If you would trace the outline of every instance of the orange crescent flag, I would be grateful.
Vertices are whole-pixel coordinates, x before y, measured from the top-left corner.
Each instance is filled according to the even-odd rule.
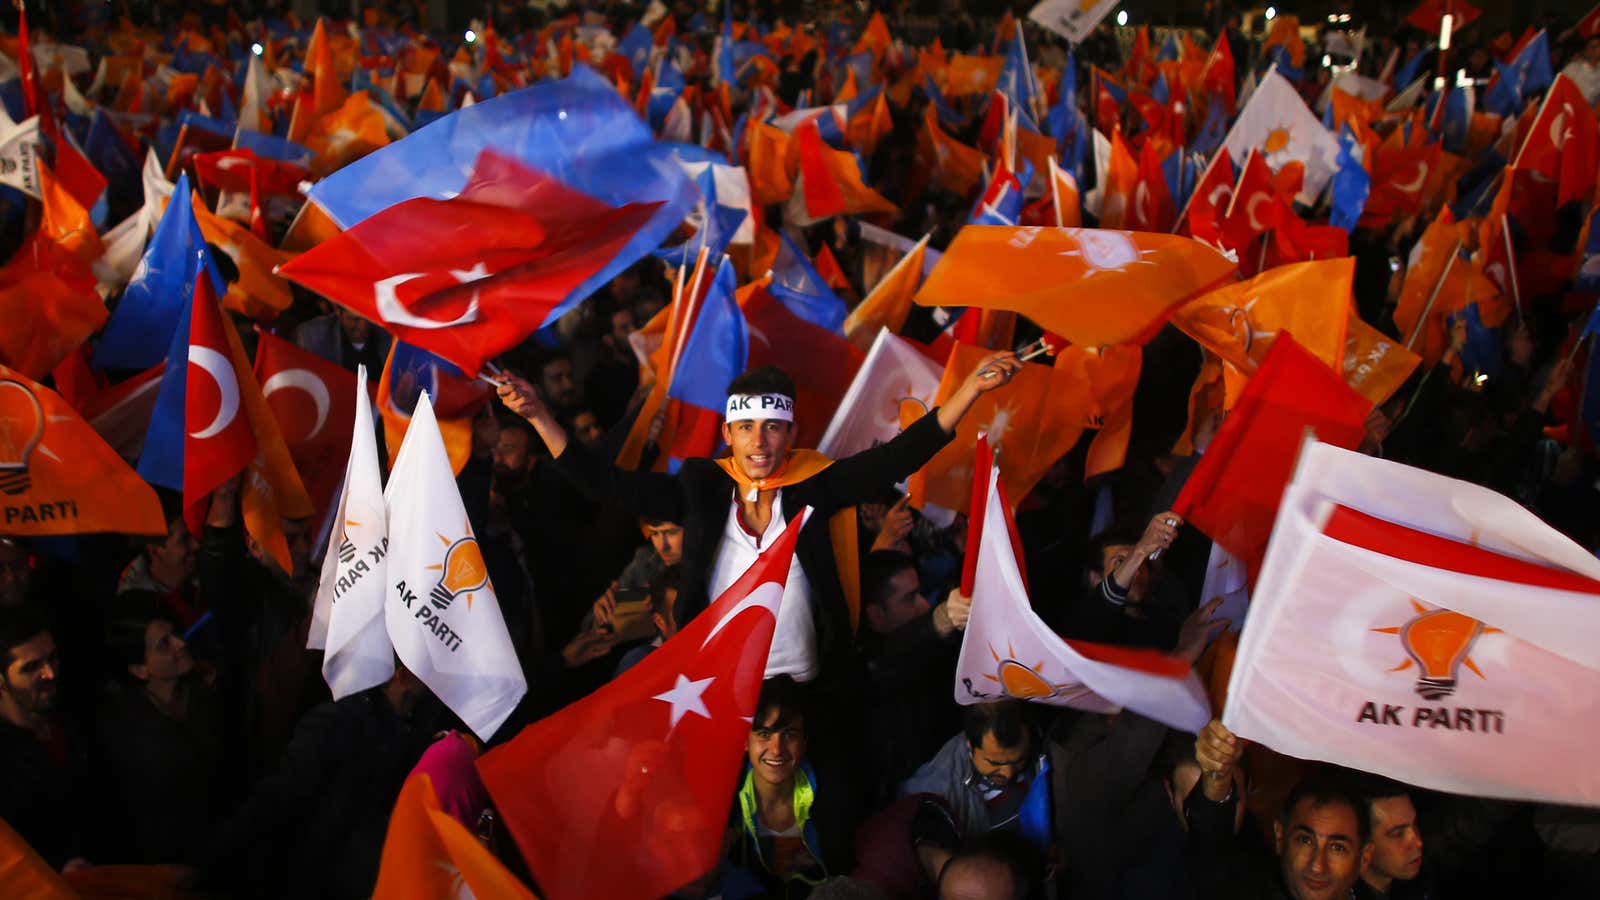
[[[156,492],[58,395],[6,366],[0,365],[0,534],[32,536],[100,532],[164,534],[166,521]]]
[[[501,864],[460,822],[442,810],[430,776],[419,773],[409,776],[401,790],[390,818],[373,897],[377,900],[432,900],[443,897],[490,897],[511,900],[536,900],[536,895]]]
[[[914,300],[924,306],[967,306],[1015,311],[1073,343],[1094,346],[1142,342],[1155,335],[1173,309],[1226,283],[1236,271],[1236,264],[1214,248],[1191,238],[1167,234],[1091,229],[967,225],[960,230]]]
[[[1221,288],[1186,305],[1172,315],[1173,325],[1244,374],[1255,371],[1280,333],[1287,332],[1303,347],[1337,372],[1342,366],[1350,311],[1355,260],[1347,258],[1291,264],[1275,267],[1251,279]]]

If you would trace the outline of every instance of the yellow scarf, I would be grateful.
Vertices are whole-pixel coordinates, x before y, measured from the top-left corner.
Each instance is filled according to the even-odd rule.
[[[713,460],[738,486],[739,496],[753,502],[762,490],[773,490],[807,480],[833,464],[833,460],[812,449],[789,450],[782,463],[773,474],[761,479],[750,479],[730,456]],[[837,511],[829,518],[828,525],[837,570],[849,613],[852,633],[858,628],[860,604],[860,577],[856,509],[852,506]]]

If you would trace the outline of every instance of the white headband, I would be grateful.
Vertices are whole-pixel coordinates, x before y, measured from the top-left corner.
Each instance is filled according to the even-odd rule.
[[[728,397],[724,419],[729,422],[752,420],[779,420],[789,422],[794,420],[793,399],[783,394],[769,393],[765,394],[735,394]]]

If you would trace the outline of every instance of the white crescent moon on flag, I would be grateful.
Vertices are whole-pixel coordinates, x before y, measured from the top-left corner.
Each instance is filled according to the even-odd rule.
[[[314,373],[305,369],[296,368],[283,370],[273,374],[262,386],[263,396],[270,397],[275,391],[286,388],[295,388],[305,392],[312,398],[316,412],[315,424],[302,440],[310,440],[318,435],[325,424],[330,404],[330,397],[326,385]]]
[[[1257,192],[1251,196],[1246,205],[1246,212],[1248,220],[1252,228],[1258,231],[1265,231],[1267,226],[1259,220],[1256,214],[1257,205],[1270,199],[1268,194]]]
[[[1208,196],[1207,201],[1214,208],[1221,209],[1225,203],[1232,199],[1233,189],[1230,185],[1224,184],[1218,184],[1213,187]]]
[[[1149,190],[1147,184],[1141,180],[1136,187],[1134,209],[1135,216],[1138,222],[1147,226],[1151,223],[1150,215],[1148,210]]]
[[[197,439],[208,439],[220,433],[232,422],[238,411],[239,399],[237,380],[230,360],[212,348],[190,345],[188,361],[209,373],[217,384],[221,397],[218,411],[213,421],[200,431],[190,433],[190,437]]]
[[[1395,189],[1403,193],[1411,194],[1419,192],[1427,179],[1429,168],[1425,162],[1420,161],[1416,163],[1417,171],[1416,177],[1409,182],[1401,183],[1395,183]]]
[[[703,649],[721,630],[747,609],[758,607],[768,610],[776,620],[783,597],[783,588],[775,582],[764,582],[756,587],[750,594],[741,600],[722,618],[715,623],[702,644]]]
[[[415,315],[400,302],[396,292],[399,285],[422,276],[423,273],[402,273],[378,281],[373,284],[377,312],[385,323],[421,329],[442,329],[470,323],[477,319],[478,311],[477,294],[474,295],[466,310],[454,320],[440,321]]]
[[[1572,110],[1570,103],[1564,103],[1561,111],[1554,118],[1550,126],[1549,135],[1552,143],[1558,151],[1563,149],[1567,139],[1566,123]]]

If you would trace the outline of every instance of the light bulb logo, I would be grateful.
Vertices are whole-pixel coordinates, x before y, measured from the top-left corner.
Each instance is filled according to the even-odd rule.
[[[45,423],[44,411],[39,400],[27,385],[11,379],[0,379],[0,492],[11,495],[19,494],[29,489],[31,480],[28,470],[31,455],[42,439]]]
[[[1402,625],[1371,629],[1376,632],[1397,635],[1409,658],[1388,671],[1407,671],[1414,665],[1420,670],[1415,688],[1418,694],[1428,701],[1440,700],[1456,692],[1458,669],[1464,665],[1480,678],[1486,678],[1469,655],[1473,645],[1481,635],[1500,631],[1461,613],[1445,609],[1428,609],[1414,599],[1410,602],[1417,615]]]
[[[437,535],[447,547],[443,564],[426,567],[441,572],[440,580],[430,590],[430,600],[441,611],[447,609],[456,597],[465,594],[469,610],[472,602],[472,592],[485,588],[489,581],[487,568],[478,543],[469,531],[466,535],[453,541],[441,533]]]

